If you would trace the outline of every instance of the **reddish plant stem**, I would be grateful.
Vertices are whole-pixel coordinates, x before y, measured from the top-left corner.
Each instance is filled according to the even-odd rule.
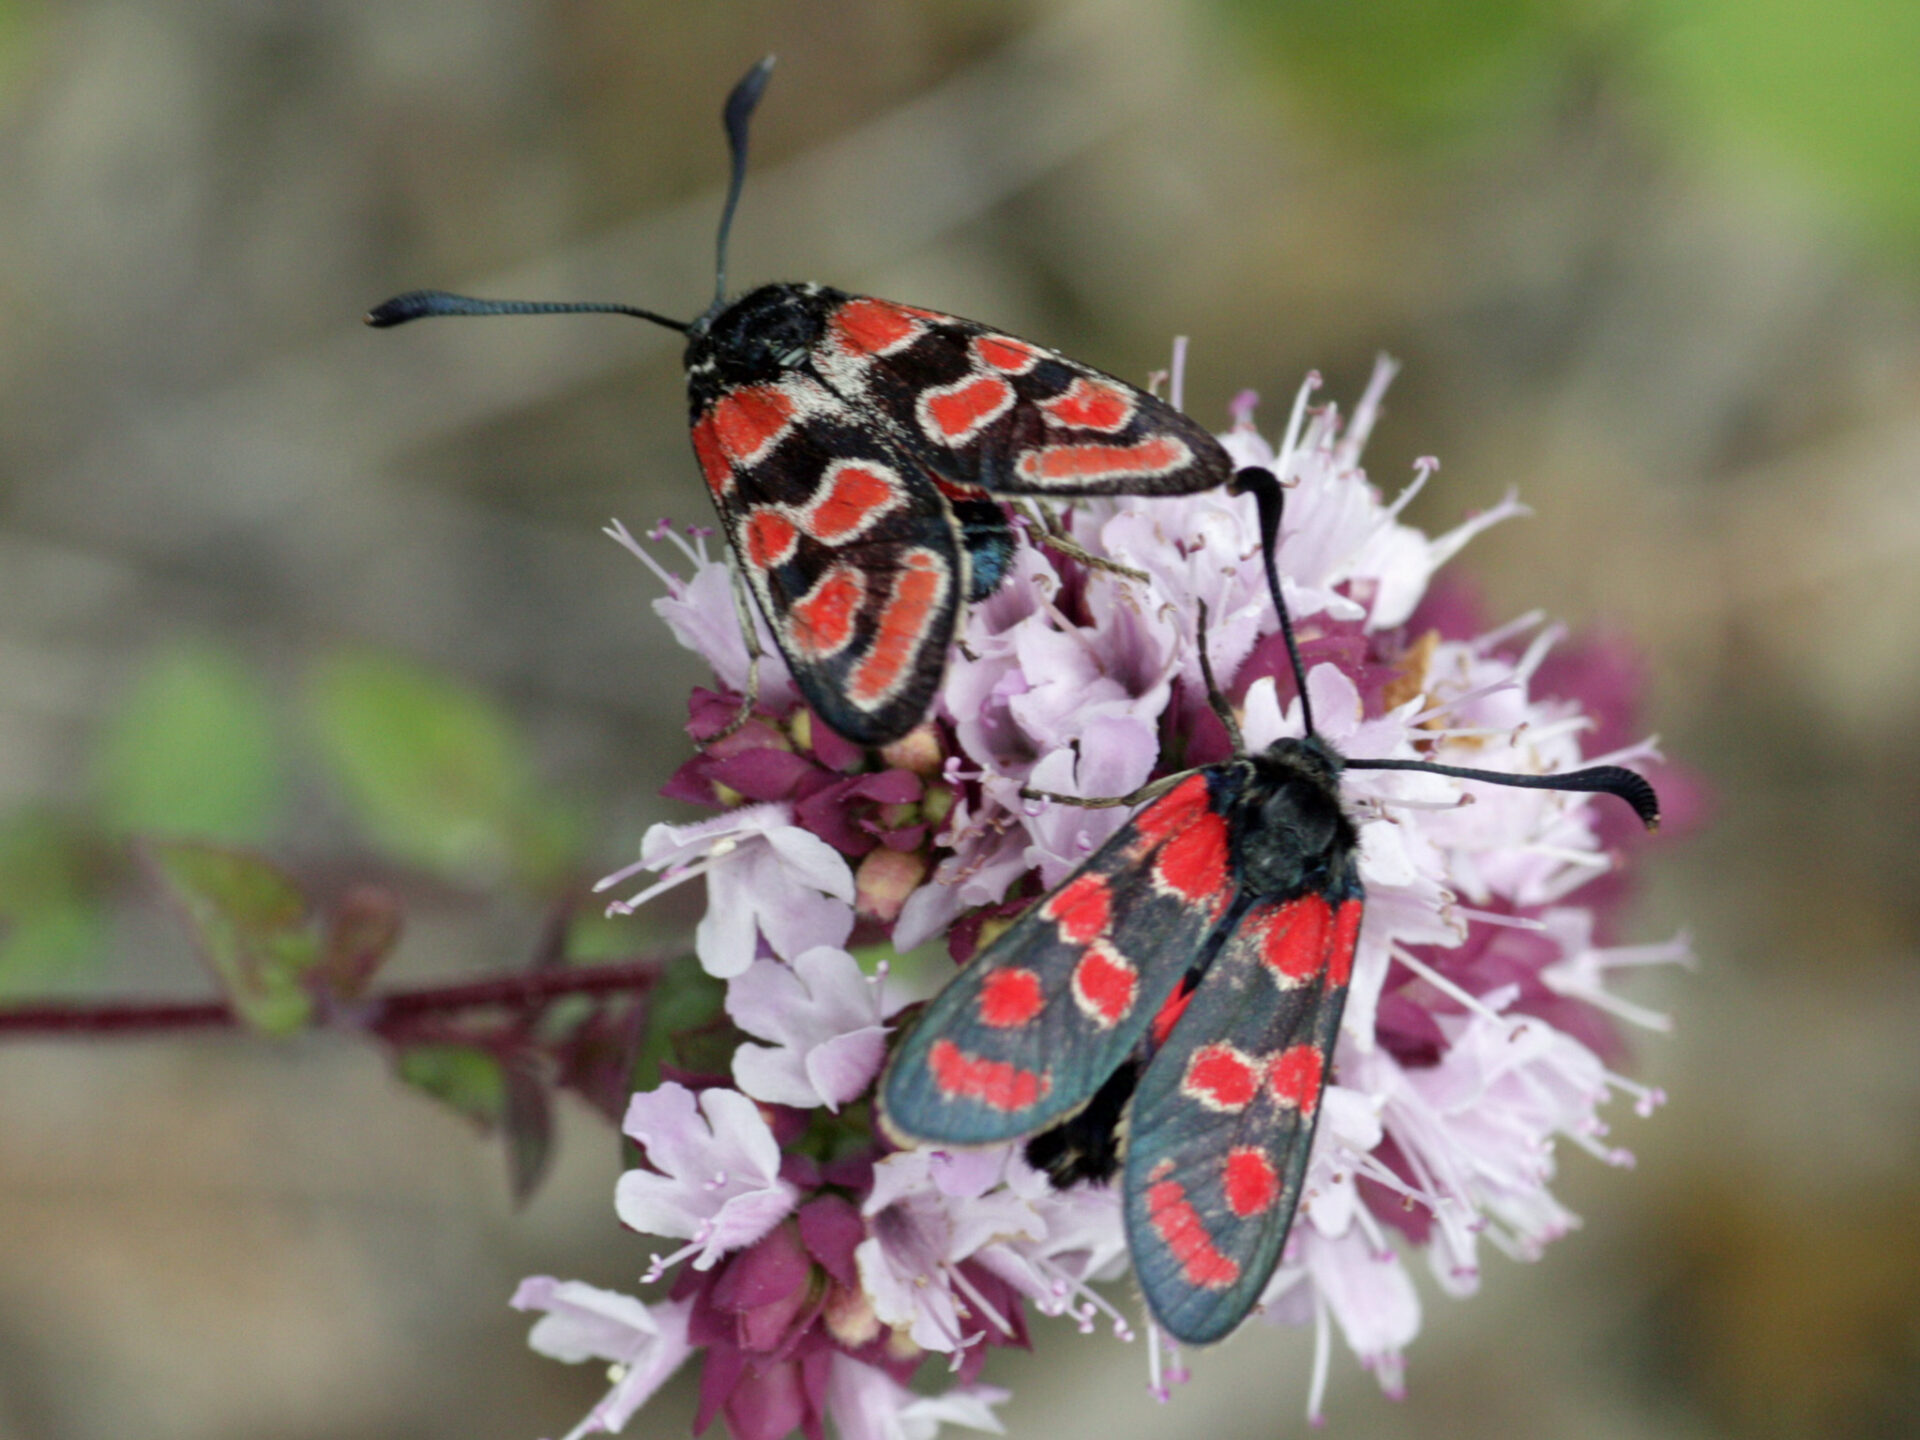
[[[592,995],[649,988],[659,977],[665,960],[648,958],[611,964],[543,969],[476,981],[375,992],[347,1008],[361,1015],[364,1028],[376,1028],[402,1018],[501,1006],[530,1006],[567,995]],[[0,1038],[39,1036],[95,1036],[149,1034],[237,1026],[241,1022],[229,1006],[221,1001],[182,1002],[112,1000],[77,1002],[41,1002],[0,1007]]]

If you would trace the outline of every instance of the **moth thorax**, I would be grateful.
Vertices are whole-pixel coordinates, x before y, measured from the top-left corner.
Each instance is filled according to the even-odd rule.
[[[1307,889],[1341,888],[1357,844],[1357,833],[1340,804],[1337,785],[1339,758],[1314,739],[1304,741],[1282,740],[1252,760],[1254,779],[1244,796],[1240,818],[1243,881],[1249,890],[1260,896],[1295,894]]]
[[[711,360],[720,383],[730,386],[771,381],[803,362],[824,331],[831,304],[818,293],[820,287],[783,284],[764,285],[728,305],[688,347],[687,364],[690,371],[698,361]]]

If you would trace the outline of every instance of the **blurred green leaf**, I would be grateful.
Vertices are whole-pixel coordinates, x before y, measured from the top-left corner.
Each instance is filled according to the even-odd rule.
[[[235,1010],[246,1023],[268,1034],[289,1034],[301,1028],[311,1015],[312,1002],[303,980],[323,954],[305,894],[289,876],[256,855],[192,842],[147,842],[143,851],[192,926],[201,950]]]
[[[401,1050],[397,1058],[397,1072],[402,1080],[490,1129],[500,1125],[508,1104],[507,1078],[503,1065],[489,1052],[476,1046],[453,1043],[413,1044]]]
[[[510,1064],[502,1068],[505,1085],[503,1124],[507,1149],[510,1189],[515,1205],[522,1205],[533,1196],[550,1168],[553,1137],[551,1087],[529,1066]]]
[[[269,833],[284,796],[267,691],[236,653],[207,641],[174,645],[153,656],[107,724],[96,760],[95,779],[103,820],[120,831],[196,836],[231,842],[257,841]]]
[[[565,955],[571,963],[626,960],[647,947],[653,938],[645,925],[635,923],[643,919],[645,911],[635,916],[608,916],[603,907],[583,905],[569,919]]]
[[[527,745],[503,709],[480,692],[395,657],[360,653],[334,656],[315,667],[308,692],[312,720],[322,748],[343,783],[357,819],[374,842],[394,858],[466,883],[488,884],[510,874],[536,888],[550,887],[568,870],[578,850],[583,827],[577,812],[546,794],[534,770]]]
[[[696,958],[690,955],[669,965],[649,996],[645,1036],[635,1061],[632,1090],[651,1089],[659,1084],[661,1062],[677,1063],[686,1057],[676,1054],[675,1039],[722,1019],[725,984],[704,972]]]
[[[1253,44],[1255,54],[1280,70],[1309,103],[1317,119],[1341,130],[1398,141],[1442,141],[1487,125],[1550,93],[1571,43],[1598,17],[1619,8],[1599,0],[1330,0],[1215,0],[1216,9],[1241,41]]]
[[[1920,5],[1857,0],[1496,0],[1213,0],[1212,11],[1239,46],[1279,76],[1304,121],[1334,134],[1423,146],[1479,136],[1539,134],[1566,100],[1607,85],[1680,146],[1696,146],[1718,159],[1794,173],[1909,246],[1920,233]]]
[[[1652,0],[1658,36],[1648,55],[1650,70],[1667,97],[1671,117],[1681,132],[1749,162],[1758,154],[1783,161],[1806,179],[1911,242],[1920,236],[1920,6],[1876,0],[1830,0],[1820,5],[1781,0]]]
[[[103,876],[98,842],[67,817],[48,811],[28,811],[0,820],[0,993],[19,993],[38,989],[100,955],[104,926],[96,895]]]

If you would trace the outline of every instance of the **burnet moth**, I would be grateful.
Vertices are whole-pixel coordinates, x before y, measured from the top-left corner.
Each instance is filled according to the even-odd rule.
[[[1283,493],[1269,471],[1247,468],[1231,484],[1259,502],[1267,578],[1299,691],[1306,733],[1249,755],[1207,663],[1204,612],[1199,616],[1200,657],[1214,707],[1234,742],[1233,758],[1159,781],[1116,805],[1150,801],[1063,882],[964,967],[895,1048],[879,1085],[882,1127],[898,1143],[977,1147],[1030,1137],[1026,1155],[1061,1184],[1122,1174],[1124,1222],[1135,1273],[1154,1318],[1177,1340],[1200,1345],[1224,1338],[1250,1313],[1279,1263],[1306,1174],[1320,1101],[1327,1083],[1364,912],[1357,832],[1340,799],[1343,769],[1415,770],[1499,785],[1611,794],[1627,802],[1650,830],[1658,825],[1658,797],[1642,775],[1614,765],[1538,777],[1418,762],[1344,757],[1314,731],[1303,670],[1274,565]]]
[[[857,745],[883,745],[913,728],[930,708],[964,604],[993,594],[1008,568],[1015,537],[1002,498],[1187,493],[1225,484],[1233,467],[1217,440],[1170,405],[1140,389],[1042,346],[954,316],[808,283],[767,283],[730,302],[726,299],[726,243],[746,172],[749,121],[772,73],[770,56],[735,84],[722,113],[733,167],[718,232],[715,296],[691,323],[623,304],[477,300],[432,290],[403,293],[368,312],[367,324],[383,328],[426,317],[601,312],[634,316],[683,333],[694,450],[737,563],[805,700],[827,724]],[[1040,540],[1090,560],[1042,518]]]

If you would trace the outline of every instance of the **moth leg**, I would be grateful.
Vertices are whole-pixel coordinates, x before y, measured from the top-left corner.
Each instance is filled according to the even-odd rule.
[[[1114,797],[1081,797],[1023,787],[1018,792],[1023,798],[1046,800],[1079,808],[1107,808],[1139,805],[1161,797],[1190,776],[1199,772],[1200,766],[1163,777],[1127,795]]]
[[[1197,599],[1197,619],[1196,636],[1200,665],[1207,688],[1209,704],[1228,734],[1233,751],[1237,755],[1245,753],[1245,744],[1236,718],[1228,701],[1219,688],[1211,665],[1207,642],[1208,612],[1205,601]]]
[[[1025,498],[1018,498],[1011,502],[1031,523],[1036,544],[1041,544],[1092,569],[1102,571],[1143,583],[1149,583],[1151,577],[1144,572],[1090,553],[1074,541],[1056,516],[1039,503]]]
[[[738,570],[730,566],[728,572],[738,620],[747,650],[749,663],[745,695],[740,709],[722,730],[697,743],[699,748],[704,749],[737,733],[748,722],[757,704],[759,683],[759,668],[763,653],[760,647],[750,597]]]

